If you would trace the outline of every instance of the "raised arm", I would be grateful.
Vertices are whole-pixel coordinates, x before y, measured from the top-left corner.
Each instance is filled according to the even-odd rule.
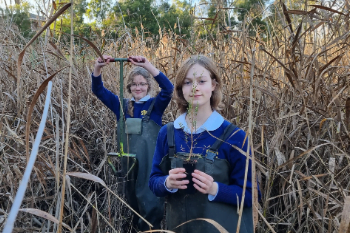
[[[94,67],[94,70],[92,74],[92,90],[95,95],[110,109],[116,114],[117,118],[118,120],[119,118],[120,104],[118,96],[114,94],[103,86],[102,78],[101,75],[101,71],[103,67],[109,64],[109,59],[113,57],[106,55],[104,55],[105,62],[100,58],[96,59]]]
[[[131,63],[137,66],[143,67],[145,69],[154,77],[158,75],[160,71],[156,68],[153,65],[153,64],[148,61],[145,57],[141,56],[130,56],[129,59]]]

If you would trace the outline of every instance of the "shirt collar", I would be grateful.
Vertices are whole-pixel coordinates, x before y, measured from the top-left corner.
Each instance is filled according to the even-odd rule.
[[[212,131],[217,129],[221,126],[224,121],[224,119],[217,111],[213,111],[212,113],[202,126],[201,126],[193,133],[196,134],[201,133],[205,131]],[[180,129],[181,128],[187,133],[191,133],[191,132],[189,128],[185,119],[187,113],[185,113],[181,115],[174,121],[174,126],[176,129]]]
[[[134,103],[139,103],[148,101],[150,99],[150,95],[146,95],[146,96],[142,98],[138,101],[135,101],[135,100],[133,96],[130,100],[136,102]]]

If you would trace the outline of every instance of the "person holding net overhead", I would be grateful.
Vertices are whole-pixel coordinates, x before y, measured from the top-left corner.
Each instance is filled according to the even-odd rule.
[[[149,183],[150,188],[157,197],[167,197],[166,221],[168,229],[180,233],[219,232],[210,222],[197,219],[202,218],[211,219],[217,222],[229,232],[236,232],[238,219],[237,208],[244,197],[244,207],[239,233],[253,233],[252,200],[252,194],[253,186],[251,172],[251,163],[249,159],[245,197],[243,191],[246,168],[247,155],[248,140],[244,131],[226,120],[217,112],[220,108],[222,97],[222,79],[217,70],[215,63],[209,58],[203,55],[195,55],[186,60],[179,69],[176,77],[175,88],[176,101],[181,115],[174,121],[162,127],[158,136]]]
[[[122,164],[123,176],[127,178],[126,184],[124,184],[125,197],[129,205],[148,221],[153,225],[154,229],[160,229],[160,223],[163,217],[163,208],[164,200],[154,195],[148,188],[148,182],[150,173],[157,135],[162,125],[162,116],[172,97],[174,87],[167,77],[150,63],[145,57],[139,56],[130,56],[129,60],[135,67],[128,73],[126,90],[133,97],[130,99],[123,99],[124,106],[121,106],[119,97],[104,87],[101,74],[102,68],[109,64],[113,58],[111,56],[103,55],[104,61],[100,58],[96,59],[92,76],[92,91],[108,108],[114,112],[118,121],[120,116],[120,111],[123,110],[126,119],[125,126],[125,132],[118,132],[118,135],[123,134],[127,140],[122,149],[127,153],[131,153],[136,155],[136,163],[131,162],[134,160],[122,160]],[[133,231],[145,231],[150,229],[146,222],[134,215],[132,223]],[[152,97],[148,94],[151,92],[153,78],[157,82],[161,90],[156,97]],[[135,178],[136,182],[131,181]]]

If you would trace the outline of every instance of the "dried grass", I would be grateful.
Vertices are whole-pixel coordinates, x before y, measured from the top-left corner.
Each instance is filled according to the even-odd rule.
[[[259,218],[256,232],[338,232],[340,225],[345,198],[349,195],[350,108],[349,93],[349,34],[348,16],[342,6],[331,10],[325,7],[309,6],[308,11],[299,11],[278,5],[280,11],[276,13],[276,22],[272,21],[273,31],[265,38],[251,38],[245,31],[223,31],[213,28],[217,36],[200,37],[193,34],[190,39],[186,40],[170,32],[163,31],[159,40],[139,34],[134,37],[124,28],[119,29],[125,33],[118,40],[105,43],[103,53],[118,57],[126,57],[132,54],[143,54],[174,82],[176,71],[184,60],[192,54],[202,53],[208,55],[216,61],[224,81],[224,109],[220,112],[229,120],[247,131],[251,129],[256,165],[256,172],[263,198],[257,207]],[[96,54],[83,40],[75,38],[73,66],[70,101],[71,106],[69,135],[65,133],[67,129],[68,87],[68,69],[61,70],[53,80],[53,88],[50,112],[33,174],[22,205],[22,209],[37,210],[49,213],[56,220],[52,222],[28,213],[19,213],[14,232],[56,232],[58,224],[62,187],[64,144],[65,138],[69,136],[67,167],[67,172],[84,172],[100,177],[112,192],[117,193],[118,181],[106,164],[106,153],[116,150],[115,117],[91,92],[90,74]],[[43,81],[69,64],[69,39],[69,35],[60,35],[59,39],[49,38],[49,44],[40,37],[26,49],[21,68],[21,77],[16,76],[18,58],[26,43],[15,28],[4,21],[0,23],[0,66],[5,72],[1,73],[0,99],[0,230],[5,221],[26,165],[26,124],[29,105]],[[112,227],[119,232],[126,229],[131,213],[122,203],[103,187],[91,181],[71,177],[66,186],[62,222],[77,232],[112,232]],[[115,93],[119,90],[119,70],[117,65],[112,64],[103,71],[104,85]],[[41,118],[45,96],[41,94],[32,110],[32,121],[28,136],[30,147]],[[172,100],[164,115],[164,123],[176,119],[177,105]],[[93,42],[100,49],[102,38],[97,35]],[[18,79],[22,82],[20,96],[18,90]],[[255,63],[251,86],[249,79]],[[126,73],[130,68],[130,64],[125,64]]]

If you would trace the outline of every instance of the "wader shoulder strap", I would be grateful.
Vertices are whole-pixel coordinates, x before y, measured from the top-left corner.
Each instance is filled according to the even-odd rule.
[[[174,122],[171,122],[167,123],[167,139],[169,150],[169,158],[174,156],[175,154],[175,147],[174,130]]]
[[[220,147],[222,143],[228,139],[231,135],[234,130],[235,129],[238,127],[233,124],[230,124],[225,128],[224,132],[215,142],[210,148],[211,149],[207,150],[206,157],[207,160],[214,161],[215,156],[217,155],[217,151]]]
[[[217,151],[220,148],[221,144],[229,138],[234,130],[235,129],[238,127],[233,124],[228,125],[225,129],[224,132],[219,138],[211,147],[210,149],[213,150]]]
[[[156,98],[155,97],[152,101],[152,102],[148,109],[146,114],[143,119],[146,121],[148,121],[150,118],[150,116],[154,106]]]

